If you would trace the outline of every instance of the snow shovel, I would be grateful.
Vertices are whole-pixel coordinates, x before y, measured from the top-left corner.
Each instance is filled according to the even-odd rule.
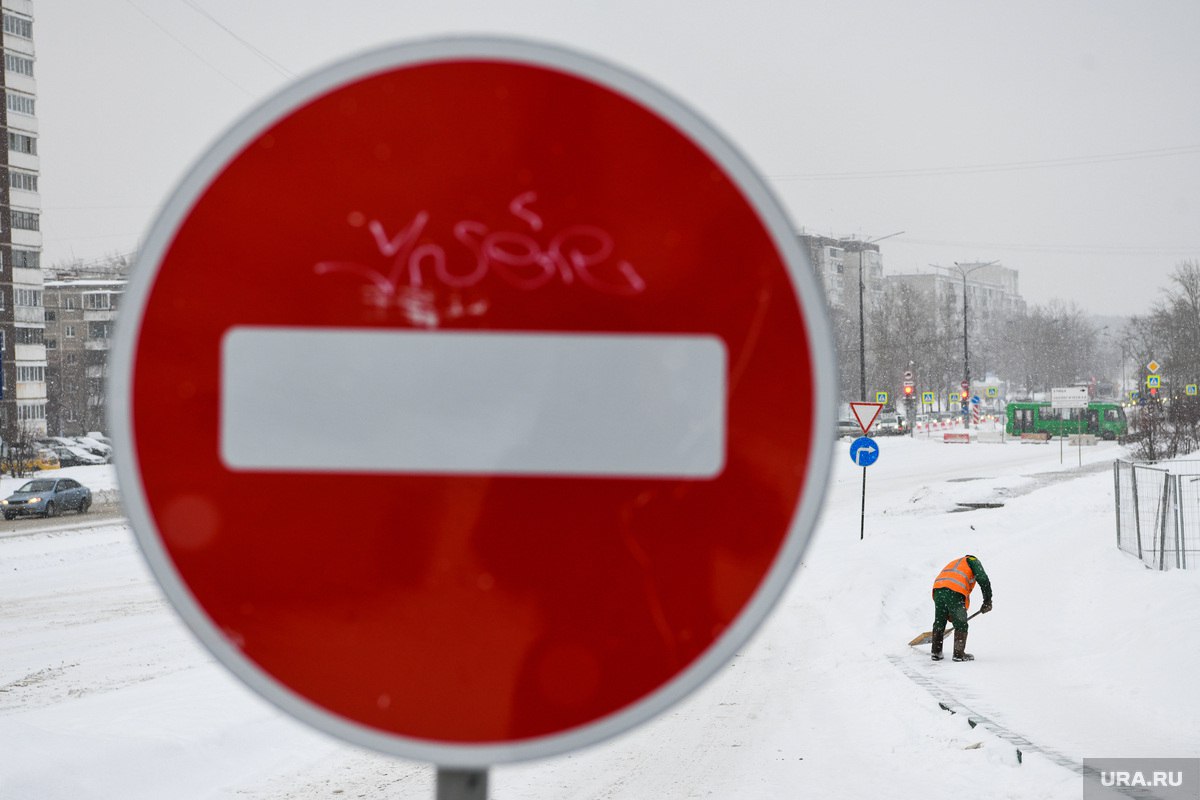
[[[930,631],[919,635],[909,642],[909,646],[919,646],[931,642],[934,637],[934,633]],[[951,625],[948,624],[943,635],[943,639],[951,633],[953,629]],[[972,619],[983,611],[981,609],[968,616],[968,620]]]

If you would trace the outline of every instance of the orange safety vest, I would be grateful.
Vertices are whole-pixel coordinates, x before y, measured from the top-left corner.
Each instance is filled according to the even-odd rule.
[[[971,594],[976,584],[974,573],[965,556],[948,564],[937,577],[933,585],[933,589],[948,588],[965,596],[965,608],[969,608]]]

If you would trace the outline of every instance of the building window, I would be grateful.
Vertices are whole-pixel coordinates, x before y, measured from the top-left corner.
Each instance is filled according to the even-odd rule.
[[[25,172],[18,170],[9,170],[9,180],[10,188],[15,189],[35,192],[38,191],[38,175],[34,173]]]
[[[17,327],[14,332],[16,337],[15,340],[17,344],[43,344],[43,328],[37,328]]]
[[[67,338],[71,338],[75,337],[75,325],[64,325],[64,336]]]
[[[35,290],[19,288],[14,288],[14,302],[16,306],[39,307],[42,305],[42,292]]]
[[[12,53],[5,53],[5,68],[10,71],[26,75],[32,77],[34,74],[34,63],[32,59]]]
[[[32,39],[32,20],[5,13],[3,16],[3,24],[4,32],[16,36],[27,39]]]
[[[75,303],[75,299],[72,295],[67,295],[64,299],[64,303],[63,307],[68,310],[72,310],[76,308]]]
[[[102,293],[90,293],[84,294],[84,308],[91,310],[102,310],[111,309],[111,294],[106,292]]]
[[[88,338],[93,340],[98,339],[107,339],[110,337],[111,323],[107,322],[90,322],[88,329]]]
[[[45,313],[45,320],[48,322],[52,322],[56,321],[56,311],[52,309],[46,309],[44,313]]]
[[[45,410],[46,406],[43,402],[33,404],[18,404],[17,409],[18,415],[18,419],[22,421],[39,420],[45,419]]]
[[[31,95],[11,91],[7,91],[6,94],[7,107],[9,111],[29,115],[31,116],[35,115],[35,98]]]
[[[35,231],[39,230],[40,218],[38,214],[33,212],[21,211],[15,209],[11,211],[11,224],[14,229],[18,229],[31,230]]]
[[[45,367],[41,366],[17,366],[17,380],[20,382],[44,382],[45,378]]]
[[[53,350],[57,349],[57,339],[50,338],[45,340],[45,345],[47,350]]]
[[[36,138],[25,134],[15,133],[9,130],[8,135],[8,142],[9,150],[15,152],[33,155],[37,155]]]
[[[19,268],[33,268],[35,269],[40,267],[40,255],[39,251],[33,250],[26,250],[14,248],[12,252],[13,266]]]
[[[77,357],[75,353],[68,353],[65,357],[65,363],[69,365],[73,365],[77,363]]]

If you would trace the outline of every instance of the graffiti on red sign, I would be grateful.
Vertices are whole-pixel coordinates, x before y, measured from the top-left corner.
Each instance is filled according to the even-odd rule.
[[[472,268],[461,271],[452,269],[446,248],[434,242],[417,243],[429,224],[430,214],[423,210],[414,215],[408,225],[390,237],[383,223],[356,211],[347,220],[352,227],[367,227],[381,256],[392,261],[388,270],[348,261],[326,260],[313,265],[318,276],[342,271],[359,276],[367,282],[366,304],[383,307],[393,304],[404,308],[421,299],[432,305],[430,284],[454,290],[476,287],[488,274],[494,274],[510,286],[523,291],[537,290],[557,278],[567,285],[573,284],[606,294],[635,295],[645,291],[646,283],[628,260],[612,259],[616,246],[611,235],[596,225],[570,224],[541,244],[533,235],[513,230],[492,230],[480,220],[461,220],[452,225],[453,236],[475,262]],[[533,234],[541,233],[545,225],[541,216],[530,207],[538,198],[532,190],[516,196],[508,206],[509,212],[527,225]],[[437,324],[436,310],[430,305],[425,323]]]

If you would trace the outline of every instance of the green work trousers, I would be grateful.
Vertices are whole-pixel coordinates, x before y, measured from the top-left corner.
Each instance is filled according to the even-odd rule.
[[[967,632],[968,628],[968,618],[965,596],[948,588],[938,588],[933,590],[933,598],[935,606],[935,617],[932,631],[935,637],[940,640],[944,633],[948,619],[952,623],[955,630]]]

